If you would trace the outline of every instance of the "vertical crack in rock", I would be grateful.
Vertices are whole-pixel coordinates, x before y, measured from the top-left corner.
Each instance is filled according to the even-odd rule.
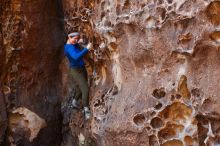
[[[0,116],[5,123],[5,125],[1,123],[0,142],[2,142],[2,135],[5,135],[3,145],[20,145],[24,146],[29,145],[58,145],[61,140],[61,120],[60,103],[59,99],[61,96],[61,76],[59,68],[59,64],[61,60],[61,52],[63,45],[63,38],[64,34],[63,23],[63,14],[61,1],[57,0],[53,1],[44,1],[4,0],[0,0],[0,57],[0,87],[3,94],[0,95],[1,101],[0,99],[1,111]],[[37,115],[46,121],[47,125],[45,128],[43,122],[37,118]],[[13,129],[8,128],[6,134],[4,129],[7,124]],[[9,113],[7,120],[4,116],[5,112]],[[17,129],[12,128],[17,125]],[[31,112],[26,110],[30,108]],[[30,114],[32,112],[38,115]],[[39,122],[35,125],[33,122]],[[34,117],[36,121],[32,121]],[[21,120],[20,123],[16,120]],[[10,132],[11,129],[14,132]]]

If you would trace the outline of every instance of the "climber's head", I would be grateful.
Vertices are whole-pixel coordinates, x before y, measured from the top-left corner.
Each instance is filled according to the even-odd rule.
[[[74,44],[78,43],[78,42],[80,38],[80,34],[78,32],[74,32],[69,34],[68,35],[68,43]]]

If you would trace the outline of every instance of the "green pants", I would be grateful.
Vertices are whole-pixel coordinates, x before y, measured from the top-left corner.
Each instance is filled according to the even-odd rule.
[[[89,91],[87,77],[87,72],[85,68],[71,68],[70,73],[71,71],[71,75],[75,81],[81,91],[82,95],[82,102],[84,107],[87,106],[88,108],[89,104]],[[77,100],[80,96],[78,95],[80,94],[76,95]],[[79,93],[78,90],[77,93]]]

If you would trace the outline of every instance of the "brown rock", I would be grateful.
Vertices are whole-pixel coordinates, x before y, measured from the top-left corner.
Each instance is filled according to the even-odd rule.
[[[219,69],[219,48],[218,31],[217,27],[219,24],[218,9],[219,1],[174,1],[170,0],[146,1],[137,1],[131,0],[113,1],[105,0],[85,2],[84,1],[70,2],[63,0],[66,17],[66,32],[78,30],[92,41],[96,52],[100,51],[101,42],[105,43],[106,48],[102,49],[102,55],[95,59],[92,51],[90,56],[93,60],[90,65],[96,74],[92,81],[91,85],[93,89],[91,92],[91,106],[93,113],[93,117],[91,123],[91,132],[98,144],[104,146],[112,145],[116,146],[133,145],[186,145],[199,145],[206,140],[206,144],[213,143],[218,144],[218,140],[207,134],[208,130],[202,130],[202,119],[196,118],[201,111],[206,118],[205,113],[211,114],[213,118],[220,118],[219,113],[216,107],[219,105],[218,91]],[[149,142],[142,144],[140,139],[136,139],[137,133],[142,136],[147,135]],[[112,93],[112,86],[117,86],[117,94]],[[84,21],[80,18],[88,18],[88,21]],[[100,68],[105,68],[105,75]],[[78,19],[69,19],[77,16]],[[83,13],[87,9],[89,13]],[[202,134],[197,134],[202,131]],[[77,11],[79,8],[81,12]]]
[[[10,132],[15,134],[16,135],[18,133],[26,133],[25,137],[29,137],[28,138],[31,143],[35,137],[36,138],[39,132],[42,128],[46,127],[46,121],[38,116],[38,115],[23,107],[21,107],[12,111],[12,113],[10,113],[8,119],[9,117],[9,128]]]
[[[3,97],[5,98],[5,105],[7,105],[7,112],[10,113],[16,109],[22,107],[31,111],[46,121],[47,127],[41,129],[32,125],[33,121],[26,117],[31,115],[28,111],[18,115],[18,119],[24,122],[24,127],[21,126],[23,130],[14,131],[13,133],[7,132],[5,139],[5,146],[15,144],[15,145],[30,146],[30,145],[35,146],[44,145],[46,146],[59,145],[61,141],[61,121],[60,102],[61,92],[60,87],[61,79],[59,67],[61,60],[64,34],[63,31],[63,15],[62,6],[59,0],[51,1],[46,1],[42,0],[38,1],[2,0],[0,2],[0,74],[1,92],[2,90],[5,96],[0,96],[1,114],[2,118],[0,121],[4,121],[3,128],[1,126],[1,141],[5,126],[7,123],[4,117],[4,110]],[[26,125],[32,126],[30,132],[26,133],[25,129]],[[11,118],[11,113],[8,117]],[[33,133],[33,128],[35,129]]]
[[[6,111],[6,107],[3,95],[0,90],[0,146],[3,142],[5,137],[5,134],[7,126],[7,118]]]
[[[149,145],[156,146],[161,145],[165,146],[174,145],[219,145],[220,134],[219,125],[220,114],[219,109],[220,100],[219,95],[220,68],[219,46],[220,2],[208,0],[204,1],[188,0],[177,1],[171,0],[118,0],[114,1],[106,0],[89,1],[77,0],[62,0],[65,16],[64,20],[60,0],[38,1],[0,0],[0,11],[0,75],[1,89],[4,94],[0,100],[1,112],[0,116],[5,117],[5,104],[9,113],[20,107],[28,109],[46,121],[47,126],[31,136],[31,131],[22,127],[22,132],[9,133],[6,137],[6,145],[15,144],[24,146],[29,145],[59,145],[61,141],[61,118],[59,97],[63,96],[62,109],[63,117],[63,145],[70,145],[82,143],[104,146],[144,146]],[[90,121],[84,121],[81,111],[73,109],[69,106],[74,95],[71,91],[74,86],[69,83],[68,70],[64,62],[59,69],[61,58],[63,44],[63,23],[64,21],[66,33],[74,31],[79,31],[84,39],[93,43],[94,49],[86,57],[87,67],[89,71],[90,83],[90,107],[93,114]],[[3,139],[6,123],[0,120],[3,125],[3,131],[0,131],[0,139]],[[36,136],[31,144],[28,139]],[[23,117],[19,114],[18,119],[22,119],[28,115]]]

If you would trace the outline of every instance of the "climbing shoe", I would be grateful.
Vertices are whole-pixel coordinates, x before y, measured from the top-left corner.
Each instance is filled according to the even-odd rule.
[[[90,111],[88,107],[84,107],[83,111],[85,119],[86,120],[88,120],[90,117]]]
[[[76,108],[79,109],[79,105],[77,104],[77,100],[75,99],[73,99],[71,105],[72,108]]]

